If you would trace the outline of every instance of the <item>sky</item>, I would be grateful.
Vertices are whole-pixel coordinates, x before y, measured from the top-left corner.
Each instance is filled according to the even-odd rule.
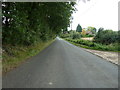
[[[105,29],[111,29],[115,31],[118,31],[118,1],[120,1],[120,0],[91,0],[86,2],[86,3],[81,0],[77,3],[76,7],[78,11],[75,12],[77,13],[73,13],[72,17],[73,15],[73,19],[72,28],[74,30],[76,30],[77,25],[79,24],[83,27],[81,28],[87,28],[89,26],[96,27],[98,30],[101,26],[102,27]],[[71,29],[71,28],[72,27],[68,28]]]

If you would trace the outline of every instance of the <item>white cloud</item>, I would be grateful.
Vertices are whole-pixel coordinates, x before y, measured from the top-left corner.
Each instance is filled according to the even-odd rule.
[[[97,28],[98,29],[100,27],[104,27],[102,28],[109,29],[118,30],[118,1],[120,0],[90,0],[89,2],[85,3],[81,1],[80,1],[76,7],[78,10],[77,12],[73,14],[73,22],[72,26],[74,27],[71,27],[75,30],[78,24],[79,24],[84,28],[88,27],[89,26],[93,26]]]

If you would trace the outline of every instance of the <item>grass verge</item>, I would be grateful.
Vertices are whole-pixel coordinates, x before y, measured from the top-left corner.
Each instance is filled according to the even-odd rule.
[[[41,42],[34,44],[36,45],[26,46],[15,46],[7,45],[3,46],[5,47],[5,51],[3,48],[2,57],[2,73],[4,74],[13,69],[17,67],[24,62],[29,58],[36,55],[37,54],[50,45],[54,40],[50,40],[52,41],[45,42]]]
[[[108,51],[120,52],[118,49],[119,48],[117,43],[109,45],[105,45],[97,43],[91,41],[79,39],[73,40],[75,39],[64,39],[71,43],[77,46],[81,46],[80,47],[94,50]]]

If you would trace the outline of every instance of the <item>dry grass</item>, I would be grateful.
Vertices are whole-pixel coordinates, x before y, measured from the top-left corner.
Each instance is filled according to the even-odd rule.
[[[34,45],[33,45],[26,47],[28,46],[12,46],[8,45],[4,46],[8,49],[5,50],[7,51],[3,50],[3,56],[2,54],[3,59],[2,64],[2,70],[3,74],[4,74],[9,71],[17,67],[24,62],[29,58],[36,55],[37,54],[51,44],[54,40],[47,42],[41,42]]]
[[[92,41],[94,37],[85,37],[87,38],[82,38],[80,39]]]

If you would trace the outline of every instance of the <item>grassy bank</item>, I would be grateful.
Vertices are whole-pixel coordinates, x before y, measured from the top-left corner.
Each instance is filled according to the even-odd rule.
[[[110,51],[119,52],[118,45],[118,43],[111,44],[109,45],[105,45],[98,43],[93,42],[91,41],[79,39],[74,39],[76,40],[72,39],[64,39],[66,40],[73,44],[77,46],[79,46],[83,48],[91,49],[96,50],[106,51]]]
[[[34,44],[36,45],[26,46],[18,46],[4,45],[2,56],[3,59],[2,64],[2,70],[3,74],[4,74],[14,68],[18,67],[20,64],[24,62],[29,58],[36,55],[37,54],[51,44],[54,40],[50,40],[52,41],[45,42],[41,42]]]

